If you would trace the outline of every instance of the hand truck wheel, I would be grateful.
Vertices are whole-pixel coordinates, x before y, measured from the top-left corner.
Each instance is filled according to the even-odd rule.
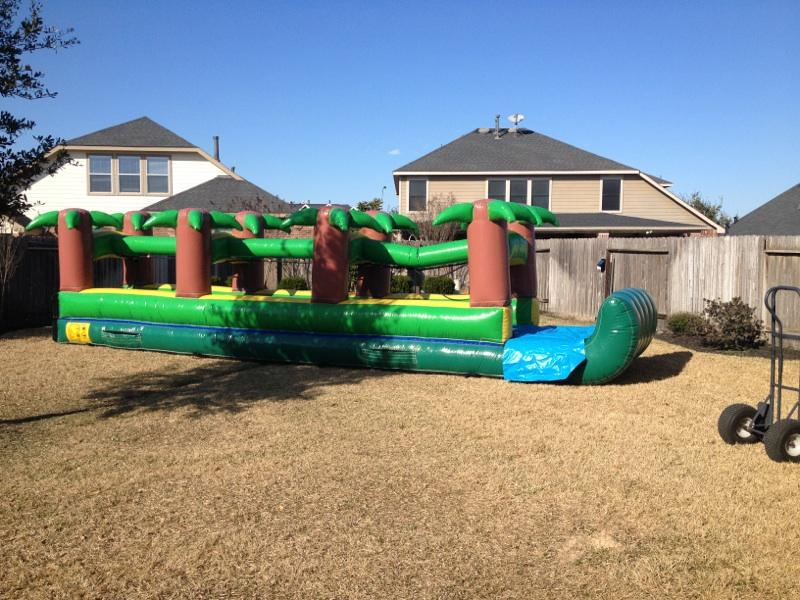
[[[735,404],[729,406],[722,411],[718,420],[718,431],[721,438],[728,444],[751,444],[759,441],[759,436],[751,431],[754,424],[754,418],[756,414],[756,408],[746,404]]]
[[[770,459],[779,462],[800,462],[800,420],[792,419],[783,419],[769,427],[764,437],[765,450]]]

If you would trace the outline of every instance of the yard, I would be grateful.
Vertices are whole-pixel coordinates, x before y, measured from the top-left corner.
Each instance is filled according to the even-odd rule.
[[[525,385],[479,378],[260,364],[53,344],[47,330],[29,330],[0,337],[0,465],[0,596],[11,598],[589,598],[784,598],[800,592],[800,562],[797,555],[800,466],[770,463],[761,447],[728,447],[717,438],[716,418],[727,403],[758,400],[766,392],[768,361],[762,357],[707,353],[657,340],[620,381],[605,387]]]

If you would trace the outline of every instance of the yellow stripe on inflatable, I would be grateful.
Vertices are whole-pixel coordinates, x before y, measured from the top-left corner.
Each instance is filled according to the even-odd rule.
[[[338,304],[349,305],[365,304],[370,305],[417,306],[429,306],[433,301],[437,306],[467,309],[471,308],[468,303],[462,301],[442,300],[431,300],[387,298],[380,299],[364,298],[345,300]],[[301,297],[295,296],[242,295],[234,294],[216,293],[202,296],[198,299],[208,300],[252,301],[259,302],[310,302],[310,295]],[[175,291],[166,289],[97,288],[89,288],[79,292],[86,294],[126,294],[144,296],[167,297],[175,297]],[[508,312],[511,308],[507,308],[504,313]]]

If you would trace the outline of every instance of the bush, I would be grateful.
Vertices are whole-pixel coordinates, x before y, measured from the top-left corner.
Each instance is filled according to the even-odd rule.
[[[411,277],[407,275],[392,275],[391,280],[391,293],[411,293],[413,290],[413,281]]]
[[[431,294],[453,294],[455,290],[454,280],[446,276],[433,276],[425,279],[422,288],[423,292]]]
[[[278,289],[295,290],[308,290],[309,288],[307,281],[303,277],[295,276],[297,277],[288,276],[281,279],[278,284]]]
[[[700,336],[704,333],[706,321],[703,316],[695,313],[683,312],[672,314],[667,320],[666,326],[673,334],[683,336]]]
[[[731,349],[740,350],[750,348],[757,348],[765,343],[762,321],[756,317],[754,308],[743,302],[738,296],[727,302],[719,300],[705,300],[704,314],[705,318],[705,329],[702,344],[720,349]]]

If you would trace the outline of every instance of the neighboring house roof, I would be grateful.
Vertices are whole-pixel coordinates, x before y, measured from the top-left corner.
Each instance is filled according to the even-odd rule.
[[[194,187],[164,199],[147,207],[143,210],[155,211],[172,209],[193,208],[209,210],[217,210],[225,212],[237,212],[243,210],[253,210],[257,212],[287,214],[293,210],[289,204],[269,192],[244,179],[234,179],[228,176],[221,175]]]
[[[561,213],[557,215],[562,230],[588,229],[605,231],[609,230],[642,229],[665,230],[700,231],[707,229],[700,225],[681,223],[598,212],[599,213]],[[548,224],[542,227],[553,227]]]
[[[118,152],[131,148],[135,148],[141,151],[148,151],[178,153],[195,153],[216,166],[227,175],[234,179],[242,179],[239,175],[202,149],[145,116],[68,140],[63,144],[55,147],[48,152],[47,157],[52,156],[61,150]]]
[[[595,154],[525,128],[499,130],[499,136],[495,138],[495,129],[478,128],[396,170],[395,175],[410,172],[442,173],[463,172],[491,173],[510,172],[619,172],[640,173],[637,169]],[[659,183],[670,183],[663,180],[653,178]]]
[[[729,235],[800,235],[800,184],[797,184],[749,213],[731,225],[728,231]]]
[[[102,146],[135,147],[193,148],[197,147],[188,141],[145,116],[68,140],[66,146]]]
[[[348,210],[352,208],[350,205],[341,204],[325,203],[320,203],[302,202],[298,203],[292,202],[289,205],[289,209],[293,212],[306,208],[321,209],[327,207],[336,207],[346,209]]]

